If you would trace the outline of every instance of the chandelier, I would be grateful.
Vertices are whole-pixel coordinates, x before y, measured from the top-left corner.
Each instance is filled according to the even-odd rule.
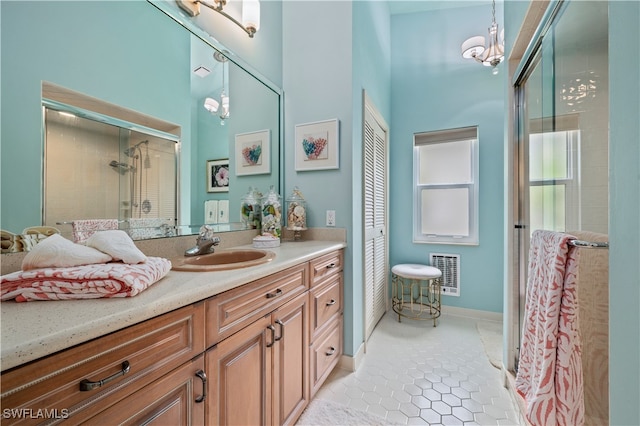
[[[230,117],[229,98],[225,91],[225,66],[229,59],[222,53],[217,50],[213,55],[216,61],[220,62],[222,66],[222,89],[219,97],[220,101],[217,100],[211,97],[207,97],[204,102],[204,108],[213,115],[219,112],[218,116],[221,120],[221,125],[224,125],[226,119]]]
[[[500,43],[498,34],[499,32],[495,16],[495,0],[492,1],[492,21],[491,25],[488,29],[489,37],[488,46],[485,47],[485,36],[474,36],[466,40],[462,44],[461,49],[463,58],[470,59],[474,59],[485,66],[491,66],[493,69],[493,74],[497,74],[499,70],[495,67],[502,62],[504,58],[504,29],[500,34]]]

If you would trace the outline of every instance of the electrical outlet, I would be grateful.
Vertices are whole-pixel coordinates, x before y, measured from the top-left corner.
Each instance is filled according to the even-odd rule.
[[[331,227],[335,227],[336,225],[336,221],[335,210],[327,210],[326,213],[326,226]]]

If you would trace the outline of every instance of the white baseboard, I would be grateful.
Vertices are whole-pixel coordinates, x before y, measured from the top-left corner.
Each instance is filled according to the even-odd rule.
[[[362,362],[364,357],[364,343],[361,343],[360,347],[359,347],[354,356],[342,355],[338,363],[338,368],[340,368],[351,372],[355,372],[358,369]]]
[[[494,312],[478,310],[456,307],[452,306],[442,305],[442,315],[448,315],[466,317],[475,319],[502,322],[503,320],[503,314]]]

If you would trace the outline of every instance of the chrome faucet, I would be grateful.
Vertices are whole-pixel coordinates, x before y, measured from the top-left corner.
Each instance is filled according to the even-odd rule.
[[[199,234],[196,240],[196,246],[189,249],[185,251],[185,256],[195,256],[214,252],[214,247],[218,245],[222,241],[219,237],[214,235],[214,229],[208,225],[204,225],[199,229]]]

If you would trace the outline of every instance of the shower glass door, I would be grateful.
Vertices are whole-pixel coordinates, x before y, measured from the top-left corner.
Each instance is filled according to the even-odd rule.
[[[526,292],[529,243],[531,234],[536,228],[558,232],[586,230],[607,234],[608,226],[608,75],[607,2],[568,1],[561,4],[547,31],[543,32],[537,48],[515,85],[518,113],[516,151],[518,200],[515,215],[518,232],[518,260],[519,330],[522,330]]]

